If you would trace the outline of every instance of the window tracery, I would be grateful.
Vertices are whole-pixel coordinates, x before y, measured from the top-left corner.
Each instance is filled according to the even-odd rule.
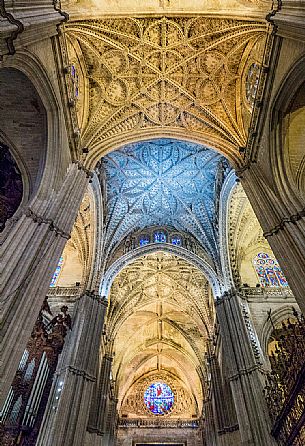
[[[139,240],[139,242],[140,246],[144,246],[150,243],[150,239],[149,235],[145,235],[147,234],[143,235],[142,235]]]
[[[160,382],[154,382],[147,388],[144,394],[144,401],[147,408],[155,415],[163,415],[168,414],[171,410],[173,406],[174,402],[174,394],[171,389],[167,384]]]
[[[55,287],[62,269],[63,262],[64,260],[62,255],[59,260],[58,264],[53,275],[50,285],[50,287]]]
[[[182,241],[180,236],[176,235],[175,235],[171,237],[171,243],[174,245],[178,246],[182,246]]]
[[[287,281],[277,261],[271,257],[266,253],[261,252],[257,254],[253,261],[253,264],[259,279],[261,286],[266,287],[287,287],[288,285]]]
[[[158,231],[154,233],[154,242],[157,243],[165,243],[167,242],[167,238],[165,232],[161,231]]]

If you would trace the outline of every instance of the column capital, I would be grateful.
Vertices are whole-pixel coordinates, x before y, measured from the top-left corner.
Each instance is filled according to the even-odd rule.
[[[92,375],[85,370],[83,370],[71,365],[70,365],[65,369],[67,370],[73,374],[84,378],[85,380],[93,382],[96,382],[96,376]]]
[[[68,240],[70,239],[71,235],[63,230],[55,224],[54,220],[45,217],[36,213],[29,207],[24,210],[24,215],[29,218],[30,218],[36,223],[39,225],[44,224],[48,225],[48,227],[50,231],[54,231],[56,235],[60,235],[62,237],[67,239]]]
[[[298,221],[305,217],[305,208],[304,208],[299,211],[288,216],[281,218],[279,222],[272,228],[271,228],[263,233],[264,238],[268,238],[276,234],[280,231],[284,229],[289,224],[294,224]]]
[[[232,288],[228,290],[223,292],[223,293],[220,297],[216,297],[215,305],[218,306],[226,301],[227,301],[233,298],[234,297],[239,295],[238,291],[236,288]]]
[[[107,308],[108,302],[105,298],[105,297],[99,295],[97,292],[89,290],[85,290],[79,297],[79,299],[85,298],[92,299],[92,300],[97,302],[98,304]]]
[[[78,170],[79,170],[83,171],[86,175],[86,177],[90,179],[89,182],[93,177],[94,173],[85,167],[83,163],[80,161],[78,160],[73,162],[77,165]]]

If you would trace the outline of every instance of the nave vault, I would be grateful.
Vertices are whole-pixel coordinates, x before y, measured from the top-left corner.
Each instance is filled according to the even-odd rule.
[[[0,245],[1,359],[0,446],[157,446],[303,446],[305,442],[305,354],[304,341],[305,249],[304,202],[305,192],[305,7],[302,1],[228,0],[104,0],[17,0],[0,2]]]

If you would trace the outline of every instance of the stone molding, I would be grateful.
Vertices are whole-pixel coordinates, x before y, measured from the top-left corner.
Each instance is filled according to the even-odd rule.
[[[30,218],[36,223],[39,225],[42,224],[47,224],[49,225],[49,229],[50,231],[54,231],[56,235],[60,235],[62,237],[67,239],[68,241],[70,238],[72,236],[61,229],[56,225],[52,219],[46,218],[37,214],[34,212],[29,208],[27,208],[24,213],[26,217]]]
[[[277,234],[279,231],[284,230],[287,225],[291,223],[294,224],[305,217],[305,208],[298,212],[289,216],[290,217],[283,217],[277,225],[272,228],[268,231],[264,232],[264,237],[267,238]]]
[[[250,375],[257,370],[260,370],[260,366],[257,364],[253,366],[248,368],[237,370],[239,371],[229,377],[228,375],[228,380],[231,381],[235,381],[239,380],[242,376],[246,376]]]
[[[89,181],[90,183],[92,179],[94,175],[94,172],[93,172],[86,168],[82,162],[78,160],[78,161],[73,162],[77,165],[78,170],[82,170],[86,175],[86,177],[90,179]]]
[[[6,10],[5,4],[5,0],[0,0],[0,15],[5,19],[7,19],[10,24],[16,26],[16,29],[12,31],[8,37],[5,38],[8,50],[8,54],[11,55],[15,54],[16,50],[13,42],[17,38],[20,33],[24,31],[24,26],[21,21],[15,18],[11,13]],[[0,60],[2,60],[4,56],[0,55]]]
[[[231,426],[227,426],[220,430],[218,430],[218,434],[220,435],[224,435],[228,433],[234,432],[238,430],[239,430],[239,425],[237,424],[235,424]]]
[[[84,370],[79,369],[71,365],[69,365],[66,369],[74,375],[79,376],[88,381],[95,382],[97,377],[90,374]]]

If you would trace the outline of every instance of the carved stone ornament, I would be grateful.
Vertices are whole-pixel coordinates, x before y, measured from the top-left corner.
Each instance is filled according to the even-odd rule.
[[[82,130],[83,143],[90,148],[98,147],[109,138],[125,132],[134,132],[140,129],[165,129],[178,130],[198,136],[216,145],[229,145],[237,147],[245,145],[246,135],[242,122],[242,116],[240,104],[241,88],[238,82],[239,74],[255,42],[267,32],[264,24],[256,21],[240,21],[232,19],[197,17],[184,17],[134,18],[126,18],[90,20],[69,22],[65,26],[66,35],[72,44],[77,41],[85,58],[86,75],[89,81],[89,112],[88,123]]]

